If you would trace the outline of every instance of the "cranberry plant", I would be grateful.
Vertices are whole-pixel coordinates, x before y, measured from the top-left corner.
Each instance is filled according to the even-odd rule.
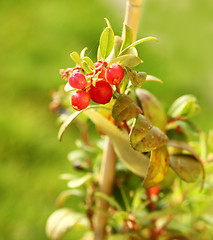
[[[198,143],[201,133],[190,118],[201,110],[194,95],[185,95],[175,100],[166,114],[159,100],[151,93],[144,88],[148,81],[155,81],[157,85],[163,82],[159,79],[146,73],[137,71],[133,68],[143,63],[135,47],[148,41],[157,41],[156,37],[148,37],[133,41],[133,32],[131,28],[124,24],[122,37],[115,35],[110,23],[106,18],[107,26],[101,34],[99,44],[96,61],[92,60],[86,53],[87,48],[83,49],[80,54],[74,51],[69,55],[75,63],[75,67],[59,70],[66,85],[52,94],[53,100],[50,106],[52,110],[59,114],[59,118],[62,123],[58,137],[60,141],[70,125],[74,124],[81,131],[82,139],[76,141],[77,149],[67,156],[73,167],[73,173],[62,174],[62,178],[68,181],[68,189],[60,194],[57,200],[58,209],[49,217],[46,228],[48,237],[52,239],[59,239],[64,236],[66,232],[75,227],[90,233],[92,237],[87,239],[147,239],[187,239],[188,235],[193,237],[196,231],[189,231],[184,228],[180,229],[181,222],[178,216],[185,214],[185,210],[181,203],[185,198],[180,198],[180,188],[181,182],[193,183],[200,179],[202,189],[204,182],[205,174],[203,161],[201,160],[202,148]],[[91,122],[95,125],[99,138],[91,141],[89,127]],[[107,157],[107,163],[103,163],[104,140],[110,142],[112,150],[104,153]],[[79,206],[73,208],[69,203],[69,199],[78,199]],[[109,191],[102,190],[107,183],[111,186]],[[106,180],[111,176],[110,185]],[[115,166],[107,168],[110,164]],[[101,177],[103,182],[99,183]]]

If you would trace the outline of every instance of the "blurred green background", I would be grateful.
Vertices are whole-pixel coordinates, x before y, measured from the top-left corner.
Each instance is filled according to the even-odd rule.
[[[125,0],[102,1],[98,0],[61,0],[43,1],[21,0],[0,0],[0,101],[0,214],[0,240],[14,240],[21,239],[40,240],[47,239],[45,235],[45,223],[47,218],[56,207],[55,200],[58,194],[67,187],[65,183],[58,179],[58,175],[71,169],[67,161],[67,153],[75,148],[74,139],[78,134],[76,129],[72,128],[72,136],[67,135],[62,143],[58,143],[57,136],[58,126],[56,122],[56,116],[48,110],[50,99],[50,89],[57,89],[62,82],[59,73],[59,69],[74,66],[68,54],[76,49],[79,53],[86,45],[89,49],[89,55],[94,61],[99,37],[105,25],[104,16],[109,19],[116,34],[121,34],[125,5]],[[196,95],[202,108],[201,114],[195,118],[196,123],[205,131],[212,127],[213,89],[213,17],[212,13],[213,1],[207,0],[200,1],[188,0],[145,0],[139,29],[138,38],[149,36],[155,36],[159,38],[159,43],[150,42],[138,47],[139,53],[144,62],[139,69],[164,80],[164,84],[147,83],[144,87],[152,91],[162,102],[166,109],[180,95],[190,93]],[[78,239],[73,235],[72,240]]]

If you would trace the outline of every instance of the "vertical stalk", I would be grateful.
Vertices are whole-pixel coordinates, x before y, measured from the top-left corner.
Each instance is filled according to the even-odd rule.
[[[103,193],[107,195],[111,195],[112,190],[115,176],[116,156],[113,147],[110,141],[109,137],[106,137],[105,147],[104,152],[99,182],[100,189],[99,190]],[[94,217],[94,240],[105,240],[106,238],[105,229],[107,221],[107,217],[102,213],[108,210],[108,204],[103,198],[98,198],[96,207],[101,211],[97,211]],[[135,41],[137,37],[137,33],[140,14],[141,9],[143,0],[126,0],[126,4],[125,23],[127,25],[133,29],[133,41]]]
[[[143,1],[144,0],[127,0],[126,2],[126,6],[125,21],[124,19],[125,24],[132,28],[133,30],[133,40],[134,42],[137,38],[138,27],[140,16],[141,9]]]
[[[114,151],[113,147],[108,136],[107,138],[106,136],[104,153],[102,163],[101,172],[99,182],[100,188],[100,192],[101,192],[107,195],[111,195],[113,185],[114,181],[115,171],[116,159],[116,155]],[[107,220],[107,218],[103,213],[103,211],[107,211],[108,207],[108,202],[101,198],[100,197],[97,201],[96,207],[101,211],[97,212],[95,216],[94,222],[95,232],[95,240],[104,240],[105,238],[105,228]]]

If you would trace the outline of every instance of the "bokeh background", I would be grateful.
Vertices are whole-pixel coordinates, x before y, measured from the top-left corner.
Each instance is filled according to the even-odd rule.
[[[75,147],[74,140],[78,133],[76,129],[72,128],[72,136],[67,135],[63,142],[59,143],[57,139],[58,126],[56,122],[56,116],[48,109],[51,89],[56,89],[64,82],[60,80],[59,69],[74,66],[68,54],[75,50],[79,52],[85,47],[89,48],[89,56],[95,60],[99,37],[105,25],[104,16],[109,19],[116,34],[121,34],[125,8],[125,0],[113,0],[109,1],[97,0],[51,0],[27,0],[0,0],[0,7],[0,160],[0,239],[9,240],[27,239],[34,240],[42,240],[47,239],[45,235],[45,223],[47,218],[56,207],[55,200],[58,194],[66,188],[66,184],[57,178],[60,174],[67,171],[71,168],[67,160],[67,153]],[[195,122],[206,132],[212,127],[213,117],[213,66],[213,1],[209,0],[198,1],[190,0],[145,0],[139,29],[138,38],[149,36],[155,36],[159,38],[159,43],[150,42],[138,47],[139,53],[144,62],[139,69],[156,76],[163,80],[165,84],[147,83],[144,87],[152,91],[162,102],[166,109],[177,97],[187,93],[196,95],[202,108],[202,113],[194,118]],[[78,238],[73,232],[73,240]]]

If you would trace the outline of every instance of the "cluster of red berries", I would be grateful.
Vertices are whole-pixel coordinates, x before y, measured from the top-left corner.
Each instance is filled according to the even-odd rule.
[[[111,100],[112,96],[112,87],[109,85],[116,85],[120,84],[124,76],[124,71],[122,67],[117,64],[113,64],[108,67],[106,62],[99,61],[94,64],[95,68],[92,73],[86,73],[84,76],[82,69],[80,68],[73,69],[68,77],[69,85],[73,88],[77,89],[73,94],[71,98],[71,102],[72,106],[75,110],[80,110],[85,109],[89,105],[91,100],[96,103],[101,104],[106,104]],[[96,80],[93,80],[94,76],[98,76]]]

